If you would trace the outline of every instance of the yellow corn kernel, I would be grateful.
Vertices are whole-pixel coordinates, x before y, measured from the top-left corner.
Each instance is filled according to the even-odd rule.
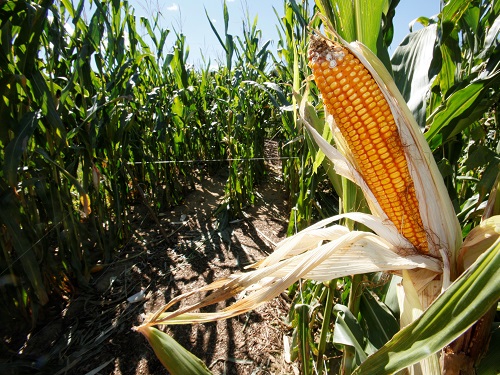
[[[349,50],[338,43],[313,35],[309,46],[309,63],[317,85],[322,95],[325,108],[333,116],[338,127],[353,154],[358,169],[384,211],[402,234],[406,238],[421,252],[428,253],[427,235],[423,227],[413,182],[409,170],[400,136],[388,103],[378,85],[364,65]],[[327,96],[326,93],[333,91],[338,86],[344,94]]]

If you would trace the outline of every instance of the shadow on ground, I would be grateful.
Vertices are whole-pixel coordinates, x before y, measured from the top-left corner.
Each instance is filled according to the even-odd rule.
[[[244,219],[230,223],[224,230],[218,230],[212,214],[220,203],[223,195],[225,180],[222,176],[204,178],[186,198],[184,203],[157,217],[164,230],[162,234],[149,211],[140,205],[134,207],[134,236],[112,264],[93,275],[92,288],[74,295],[67,301],[62,300],[52,306],[52,311],[28,337],[19,338],[24,342],[18,353],[11,352],[14,343],[4,343],[0,363],[0,374],[74,374],[155,375],[168,374],[156,357],[145,339],[131,328],[141,323],[145,314],[153,312],[175,296],[218,279],[243,270],[245,266],[263,258],[273,250],[273,244],[286,236],[288,210],[277,174],[271,170],[266,181],[258,189],[258,202],[247,210]],[[167,331],[180,343],[202,359],[215,374],[293,374],[292,366],[284,361],[283,348],[283,335],[289,331],[284,322],[289,304],[283,297],[278,299],[250,313],[225,321],[201,325],[168,327]],[[211,306],[203,311],[214,311],[215,307]],[[129,301],[134,295],[138,301]]]

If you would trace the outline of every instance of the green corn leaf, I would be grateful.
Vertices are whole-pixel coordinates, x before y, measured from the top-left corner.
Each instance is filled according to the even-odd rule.
[[[363,348],[364,347],[363,340],[364,335],[360,326],[357,320],[347,307],[339,304],[334,306],[334,312],[336,315],[335,330],[334,328],[333,342],[336,343],[351,346],[355,348],[356,355],[358,363],[365,360],[367,358]]]
[[[166,40],[170,32],[170,30],[166,29],[168,30],[161,30],[160,33],[160,40],[159,44],[157,48],[157,57],[159,60],[162,55]]]
[[[86,30],[87,28],[85,22],[81,16],[82,10],[83,12],[85,2],[84,0],[80,0],[78,5],[76,9],[75,8],[72,1],[68,0],[61,0],[61,4],[65,7],[64,8],[69,14],[73,19],[72,22],[79,30]]]
[[[456,80],[455,74],[457,66],[460,62],[460,52],[458,33],[455,31],[452,35],[445,39],[441,38],[440,43],[441,58],[442,58],[439,76],[439,84],[442,93],[446,94],[451,87],[455,84]]]
[[[61,146],[66,143],[66,130],[58,113],[53,95],[47,84],[47,82],[40,71],[35,70],[27,76],[28,82],[32,87],[34,96],[38,99],[40,107],[48,125],[54,129],[54,133],[59,141]]]
[[[16,199],[12,190],[2,197],[0,201],[0,223],[3,223],[12,237],[12,241],[15,251],[16,259],[13,263],[19,261],[22,265],[24,273],[34,291],[39,303],[43,305],[47,303],[49,299],[42,275],[41,264],[38,260],[35,251],[34,246],[31,242],[28,234],[29,228],[22,228],[17,219],[19,217]]]
[[[397,47],[391,59],[395,82],[418,123],[422,130],[425,126],[426,116],[426,99],[430,85],[431,77],[429,73],[434,56],[434,46],[437,34],[437,25],[433,24],[414,32],[408,34],[401,44]]]
[[[308,337],[310,320],[309,318],[310,310],[310,306],[302,304],[295,306],[297,321],[298,340],[299,348],[299,354],[303,368],[303,374],[311,374],[310,363],[310,359],[309,352],[310,354],[309,335]]]
[[[356,369],[354,375],[368,374],[372,375],[393,373],[418,362],[437,352],[458,337],[491,308],[500,298],[500,247],[500,239],[488,250],[440,296],[435,301],[419,318],[399,332],[383,347],[371,356]]]
[[[17,176],[19,165],[21,161],[21,158],[26,149],[28,142],[32,135],[38,124],[37,118],[40,114],[37,112],[31,112],[24,115],[19,124],[19,130],[16,135],[15,138],[10,141],[5,148],[4,163],[3,169],[4,175],[10,186],[14,188],[17,184]]]
[[[205,13],[208,21],[212,30],[216,36],[220,44],[224,49],[227,55],[228,51],[225,44],[210,18],[210,17],[205,7]]]
[[[173,375],[211,375],[212,373],[200,359],[188,351],[169,335],[153,327],[147,326],[137,327],[137,331],[144,335],[153,349],[158,358],[167,370]]]
[[[87,197],[87,193],[77,179],[73,176],[69,172],[50,157],[46,151],[40,148],[39,148],[35,151],[39,154],[50,164],[57,168],[68,180],[75,187],[82,197]]]
[[[500,353],[500,323],[496,322],[493,324],[492,331],[488,352],[485,356],[481,361],[477,369],[477,374],[486,375],[496,375],[500,374],[500,363],[498,360],[498,353]]]
[[[223,13],[224,21],[225,31],[226,35],[228,31],[229,18],[229,14],[227,6],[227,4],[226,0],[224,0],[223,7]]]
[[[384,0],[376,0],[368,2],[364,0],[354,1],[355,7],[356,23],[355,21],[357,39],[367,46],[371,50],[378,55],[377,46],[377,42],[378,36],[381,30],[382,10],[383,10]]]
[[[377,0],[368,2],[363,0],[333,0],[329,1],[321,0],[317,0],[316,3],[318,7],[325,16],[330,17],[329,20],[340,35],[349,42],[357,40],[364,44],[375,53],[377,53],[377,42],[379,34],[381,30],[381,22],[384,5],[384,0]]]
[[[361,297],[360,312],[366,324],[368,332],[368,338],[373,345],[378,348],[382,346],[394,336],[399,330],[399,324],[397,320],[389,309],[384,303],[380,301],[376,294],[368,290],[365,290]]]
[[[470,0],[456,0],[454,1],[448,1],[444,7],[441,13],[443,29],[443,33],[442,37],[443,39],[447,38],[452,31],[454,26],[460,19],[463,15],[465,11],[469,8],[471,3]]]
[[[430,118],[430,128],[425,134],[426,138],[431,145],[431,149],[440,145],[435,143],[438,141],[440,133],[447,127],[452,130],[447,130],[448,134],[452,135],[462,130],[483,115],[485,111],[477,111],[477,109],[484,108],[483,100],[493,103],[495,99],[488,97],[490,90],[498,86],[500,79],[500,72],[497,72],[487,77],[475,80],[465,87],[457,90],[446,99],[444,106],[436,111]]]
[[[229,71],[232,67],[232,57],[234,53],[235,49],[235,45],[233,35],[229,34],[226,34],[226,44],[227,48],[226,50],[228,51],[226,55],[226,63]]]
[[[316,170],[321,162],[335,190],[340,197],[343,191],[342,182],[342,178],[335,171],[333,164],[329,158],[325,158],[323,153],[314,141],[310,137],[306,137],[309,143],[309,149],[311,154],[314,158],[313,170]],[[321,133],[324,138],[330,142],[332,138],[332,134],[329,127],[325,125],[324,121],[318,117],[317,113],[312,105],[305,99],[307,96],[306,94],[304,98],[297,94],[294,97],[300,104],[302,111],[306,118],[317,131]]]
[[[53,0],[45,0],[40,2],[40,3],[33,15],[33,18],[26,18],[26,24],[23,26],[27,26],[23,33],[27,38],[26,53],[23,60],[24,68],[23,66],[25,72],[32,72],[37,70],[36,65],[38,52],[41,47],[40,42],[43,28],[46,22],[49,8],[52,4]]]
[[[334,15],[334,19],[330,21],[333,25],[336,30],[342,30],[341,36],[346,40],[350,42],[351,41],[357,40],[356,27],[356,19],[354,7],[354,2],[351,0],[336,0],[326,5],[326,7],[331,7],[330,13]],[[322,3],[326,3],[324,0]]]
[[[500,30],[500,18],[496,18],[493,24],[489,30],[485,38],[484,47],[483,51],[481,52],[480,57],[484,57],[488,55],[493,47],[495,46],[495,41],[497,40]]]
[[[289,105],[286,100],[286,98],[280,90],[279,86],[270,82],[266,82],[263,84],[253,81],[247,80],[249,81],[242,81],[242,83],[250,86],[254,86],[258,88],[268,94],[269,99],[273,105],[277,108],[279,108],[283,105]],[[269,87],[275,90],[279,98],[277,98],[272,94],[273,93],[266,88]]]
[[[303,16],[301,11],[296,1],[294,0],[290,0],[290,5],[294,12],[297,18],[297,20],[300,24],[302,27],[306,28],[307,26],[307,22]]]

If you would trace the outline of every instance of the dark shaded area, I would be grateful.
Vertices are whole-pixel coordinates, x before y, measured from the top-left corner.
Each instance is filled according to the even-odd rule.
[[[134,235],[112,263],[93,273],[89,290],[76,291],[68,300],[61,299],[54,301],[43,313],[39,325],[33,330],[14,322],[1,328],[2,346],[0,357],[0,374],[86,374],[93,371],[98,374],[168,374],[143,336],[133,331],[132,327],[139,325],[147,313],[153,312],[175,296],[235,272],[241,272],[244,268],[272,251],[272,244],[286,235],[287,209],[279,183],[271,173],[261,187],[261,201],[246,211],[246,218],[229,223],[223,230],[218,230],[212,214],[222,199],[225,180],[223,176],[205,177],[187,197],[183,204],[155,218],[142,202],[132,209]],[[225,321],[201,325],[168,327],[167,332],[181,344],[203,360],[215,374],[262,374],[273,368],[274,373],[289,366],[283,361],[282,338],[288,327],[282,322],[287,312],[287,303],[282,299],[277,299],[257,311]],[[127,299],[142,291],[144,299],[132,303]],[[216,306],[207,306],[205,312],[215,311]],[[235,300],[217,306],[222,308]],[[158,229],[158,220],[164,232]]]

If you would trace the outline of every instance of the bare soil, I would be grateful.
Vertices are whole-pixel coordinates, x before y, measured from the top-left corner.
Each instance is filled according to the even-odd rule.
[[[258,199],[255,205],[245,210],[245,217],[228,223],[225,229],[219,230],[213,213],[221,203],[224,195],[225,175],[196,177],[194,190],[187,195],[183,204],[154,217],[144,204],[134,207],[134,236],[112,264],[93,274],[92,289],[75,295],[62,306],[63,310],[26,338],[22,352],[27,368],[39,368],[39,373],[56,374],[73,374],[154,375],[168,374],[154,354],[146,339],[131,329],[141,323],[147,313],[153,312],[177,295],[204,285],[235,272],[244,272],[244,267],[264,257],[274,250],[274,244],[285,237],[289,212],[282,187],[279,160],[267,164],[268,176],[257,188]],[[166,331],[180,343],[204,361],[214,374],[298,374],[296,365],[285,360],[283,337],[291,332],[286,322],[289,303],[284,294],[255,311],[232,319],[209,324],[168,327]],[[270,156],[275,156],[276,145],[271,143]],[[138,298],[135,302],[128,301],[131,296]],[[204,311],[214,311],[215,307],[208,307]]]

